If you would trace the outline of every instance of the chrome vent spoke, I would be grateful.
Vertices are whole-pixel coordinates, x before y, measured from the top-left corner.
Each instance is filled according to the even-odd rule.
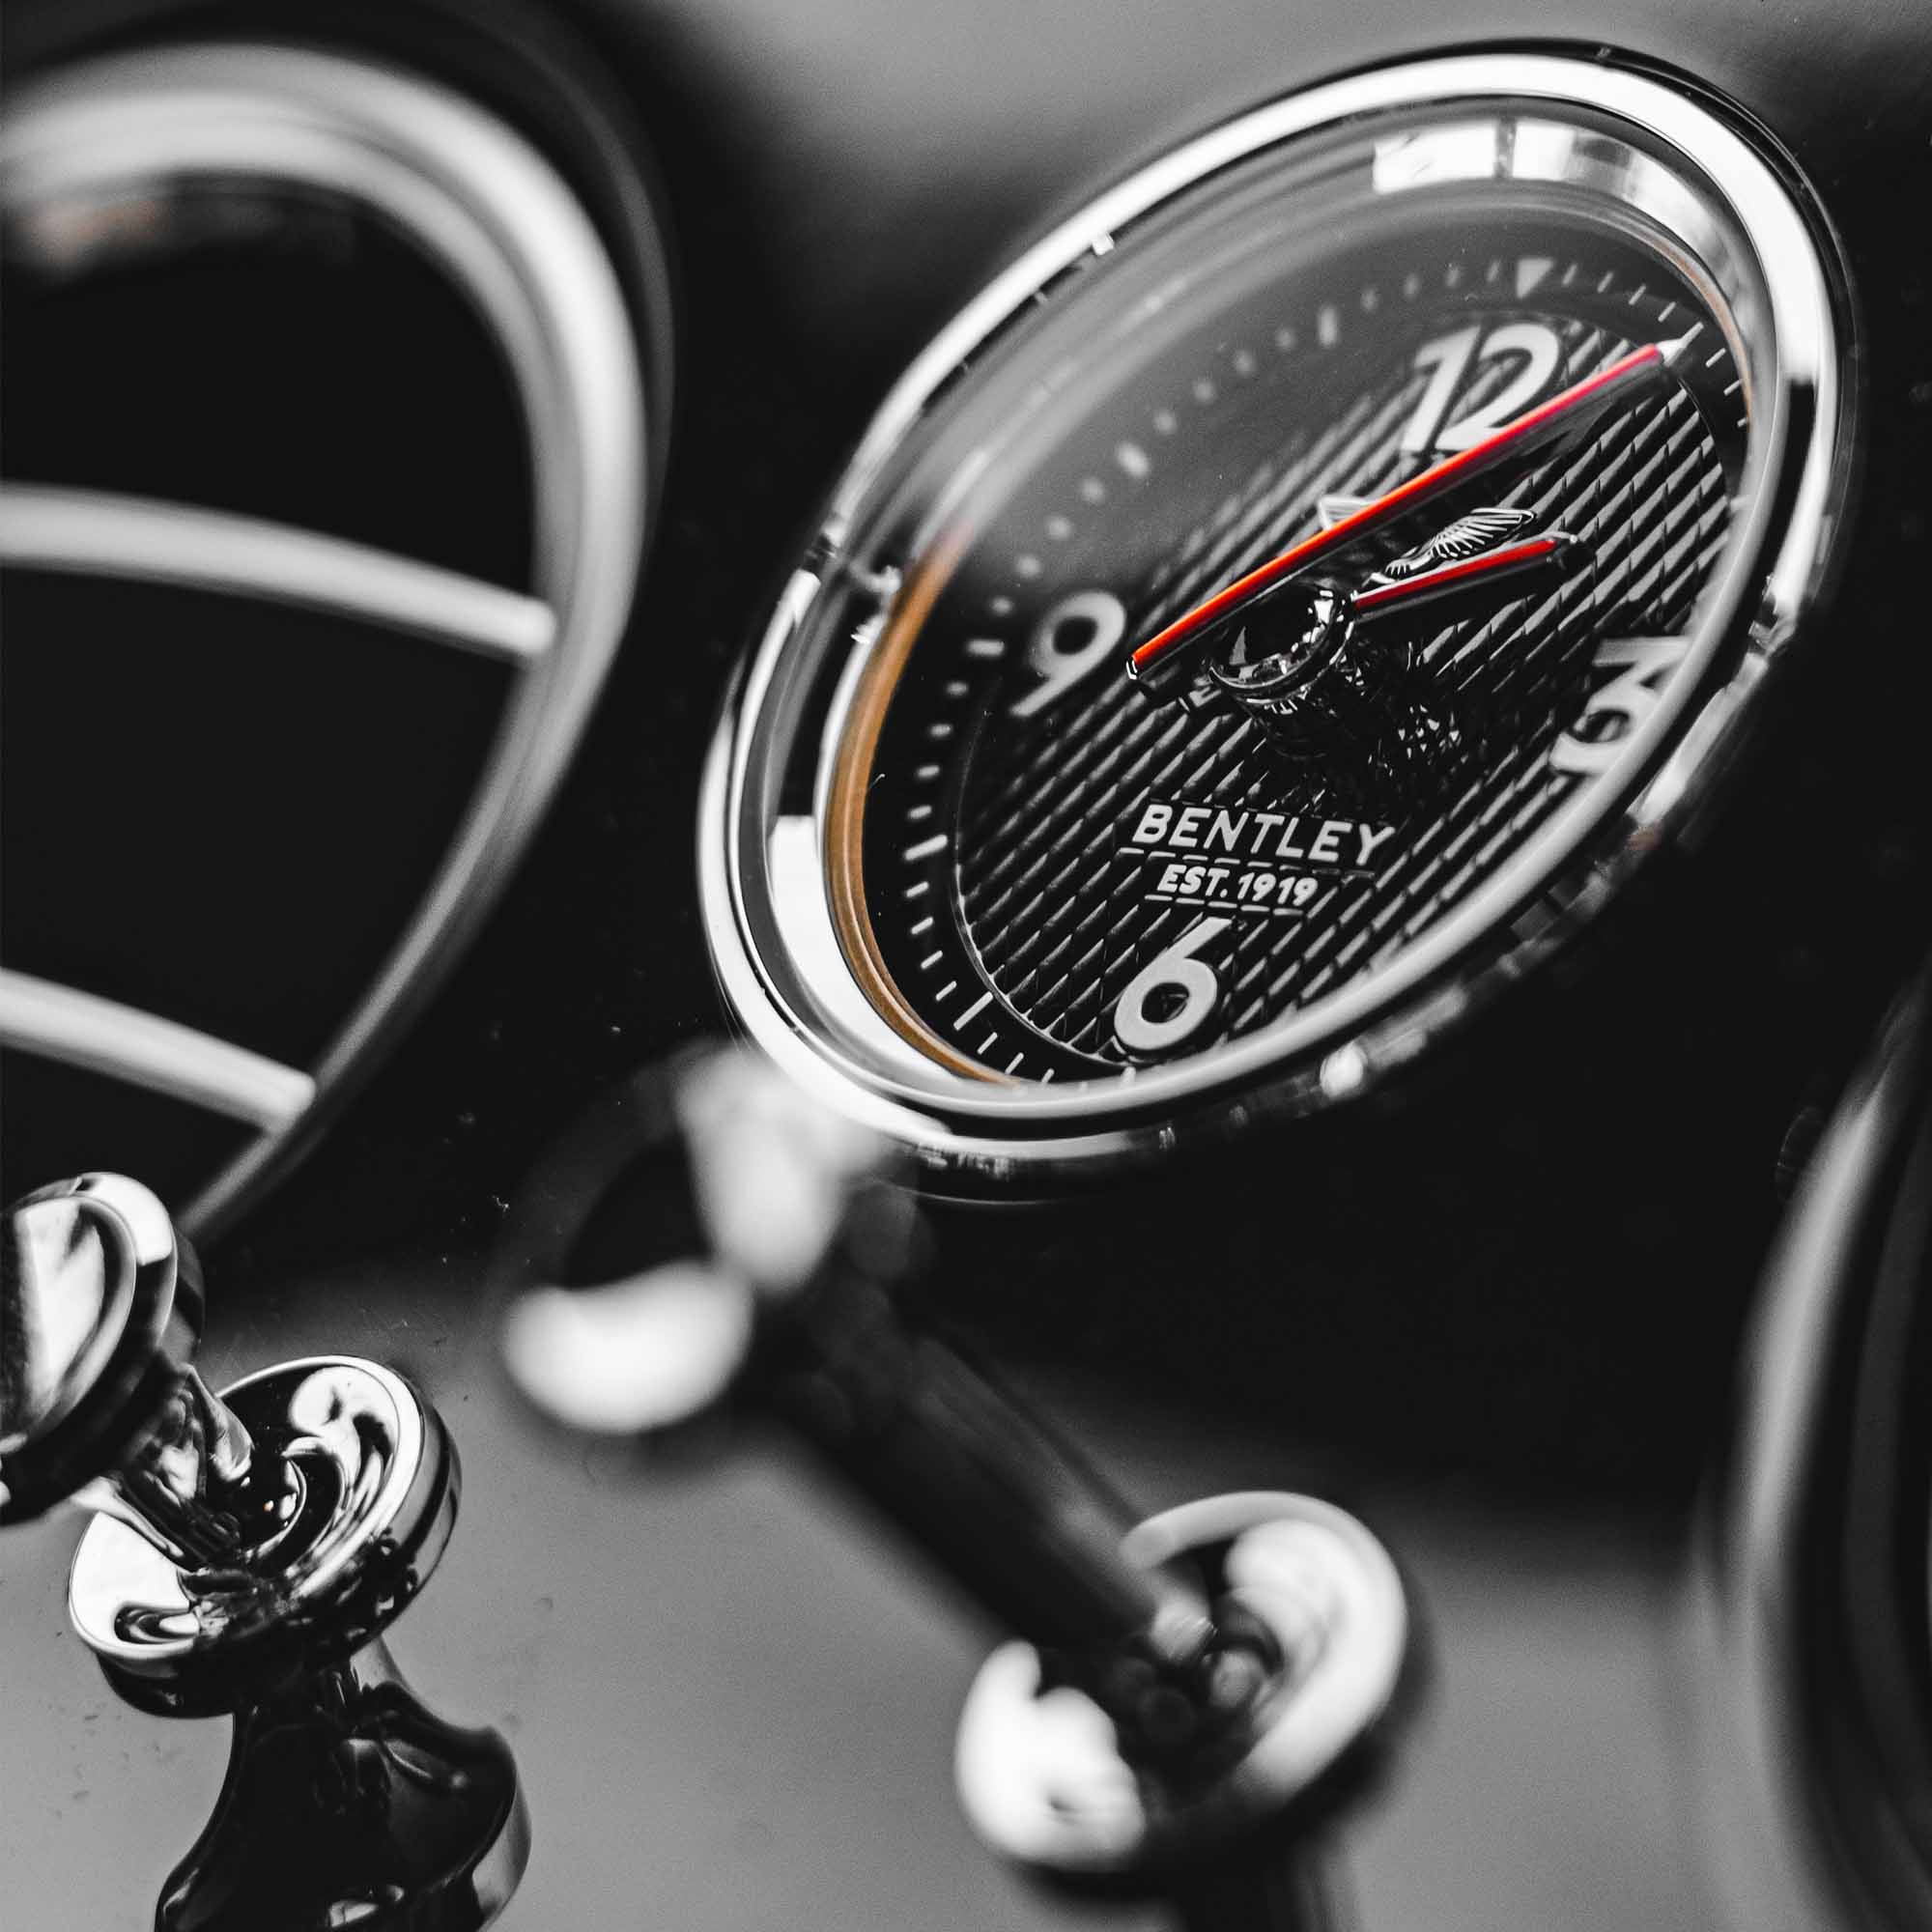
[[[353,57],[293,47],[225,44],[150,48],[98,59],[28,84],[0,128],[0,203],[19,245],[64,284],[132,259],[149,274],[158,261],[245,233],[251,244],[324,209],[400,242],[481,327],[507,385],[527,456],[528,582],[513,589],[474,575],[476,552],[455,568],[414,560],[382,522],[336,525],[302,508],[258,516],[256,500],[203,507],[151,462],[131,461],[124,490],[87,488],[99,469],[0,489],[0,564],[30,577],[195,592],[275,611],[360,626],[359,653],[388,633],[508,668],[483,757],[420,886],[367,978],[289,1037],[315,1040],[288,1066],[224,1038],[247,1001],[203,1007],[213,1035],[147,1009],[172,1001],[136,972],[109,997],[64,983],[101,945],[62,933],[54,901],[29,907],[19,928],[40,954],[0,975],[0,1046],[162,1094],[256,1129],[242,1151],[210,1155],[182,1195],[184,1220],[203,1236],[249,1200],[398,1035],[480,924],[554,789],[625,630],[654,506],[665,397],[646,391],[643,368],[668,373],[668,270],[636,180],[615,180],[636,283],[630,300],[603,236],[572,186],[518,130],[446,87]],[[224,955],[266,998],[299,1001],[316,947],[329,931],[283,917],[280,926],[242,924]],[[412,417],[368,432],[369,466],[417,431]],[[228,844],[218,817],[180,865],[206,864]],[[360,785],[352,734],[326,782]],[[89,1143],[116,1150],[112,1120],[90,1119]],[[263,652],[315,650],[310,638],[264,639]],[[168,649],[209,648],[185,632]],[[169,934],[149,929],[141,943],[164,949]],[[309,526],[360,530],[360,543]],[[306,461],[298,432],[286,461]],[[478,421],[498,403],[478,393]],[[224,228],[222,205],[246,215]],[[469,487],[460,462],[449,486]]]
[[[473,578],[315,532],[200,507],[85,490],[22,485],[0,488],[0,565],[119,579],[252,598],[304,608],[417,637],[495,659],[526,664],[551,649],[557,630],[552,611],[541,601]]]
[[[69,986],[0,967],[0,1045],[131,1083],[277,1135],[296,1124],[315,1099],[315,1082],[304,1072],[163,1017]]]

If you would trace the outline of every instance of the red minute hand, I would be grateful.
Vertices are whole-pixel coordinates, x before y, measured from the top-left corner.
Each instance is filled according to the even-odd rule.
[[[1522,469],[1572,448],[1609,409],[1649,388],[1668,371],[1682,346],[1674,343],[1642,345],[1471,446],[1376,498],[1329,528],[1317,532],[1222,588],[1139,645],[1129,658],[1129,675],[1155,688],[1164,687],[1192,643],[1232,611],[1289,580],[1325,565],[1324,574],[1348,575],[1350,563],[1371,569],[1403,550],[1393,531],[1426,510],[1445,520],[1465,504],[1480,485],[1491,493],[1498,486],[1497,470]]]

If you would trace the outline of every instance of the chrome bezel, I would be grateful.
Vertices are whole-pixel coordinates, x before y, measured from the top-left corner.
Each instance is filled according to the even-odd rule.
[[[1847,474],[1841,282],[1827,268],[1814,225],[1770,160],[1710,109],[1651,76],[1561,55],[1487,53],[1428,60],[1358,74],[1280,100],[1208,132],[1112,189],[1041,241],[990,284],[916,360],[874,416],[725,711],[707,762],[698,828],[701,905],[715,967],[730,1008],[762,1048],[818,1094],[906,1143],[933,1169],[1002,1183],[1161,1153],[1182,1137],[1235,1131],[1261,1116],[1304,1112],[1355,1095],[1417,1054],[1607,901],[1638,860],[1680,828],[1733,749],[1732,723],[1818,594]],[[999,336],[1070,270],[1111,251],[1125,232],[1219,173],[1290,141],[1372,116],[1467,109],[1536,132],[1532,141],[1499,143],[1492,178],[1584,185],[1638,206],[1701,267],[1734,310],[1770,304],[1743,347],[1752,389],[1752,499],[1707,591],[1700,629],[1669,700],[1629,736],[1614,767],[1579,791],[1498,873],[1381,972],[1299,1012],[1172,1067],[1052,1089],[987,1086],[950,1074],[898,1040],[868,1037],[837,939],[808,959],[780,932],[761,810],[792,747],[774,717],[787,658],[818,598],[862,573],[845,549],[868,495],[905,440]],[[841,666],[820,747],[833,746],[876,626]],[[823,854],[826,754],[822,749],[813,832]],[[1604,134],[1605,119],[1627,128],[1629,139]]]

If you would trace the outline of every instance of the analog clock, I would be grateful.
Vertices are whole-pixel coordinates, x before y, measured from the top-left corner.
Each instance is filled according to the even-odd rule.
[[[908,374],[868,435],[738,693],[711,766],[702,856],[711,938],[727,992],[750,1029],[806,1078],[962,1171],[1081,1163],[1359,1092],[1610,897],[1714,773],[1762,673],[1803,626],[1847,465],[1835,282],[1799,184],[1739,130],[1659,81],[1568,60],[1499,56],[1429,62],[1341,82],[1250,115],[1160,162],[1067,223],[986,292]]]

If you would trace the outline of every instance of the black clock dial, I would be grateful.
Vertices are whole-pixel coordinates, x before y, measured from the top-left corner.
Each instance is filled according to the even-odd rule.
[[[1680,660],[1698,594],[1726,540],[1749,427],[1738,365],[1708,304],[1651,253],[1577,227],[1422,216],[1404,232],[1245,292],[1079,415],[972,533],[926,614],[866,769],[862,889],[879,961],[931,1035],[992,1072],[1022,1081],[1089,1076],[1208,1050],[1360,979],[1456,904],[1601,766],[1605,749]],[[1653,342],[1674,351],[1669,372],[1594,423],[1583,440],[1493,492],[1534,532],[1562,531],[1577,551],[1561,580],[1522,579],[1472,612],[1420,611],[1378,652],[1387,686],[1360,732],[1303,747],[1238,705],[1158,705],[1125,674],[1129,648],[1258,565]],[[1145,977],[1160,960],[1198,962],[1183,980]],[[1432,519],[1420,508],[1408,527],[1421,543]]]
[[[910,372],[872,428],[749,674],[712,768],[705,850],[708,924],[726,993],[773,1052],[934,1155],[995,1171],[1163,1149],[1186,1121],[1328,1103],[1417,1054],[1455,1017],[1604,904],[1716,773],[1764,668],[1799,632],[1845,469],[1836,293],[1790,185],[1734,131],[1656,81],[1536,56],[1427,63],[1336,84],[1218,130],[1096,203],[988,290]]]

